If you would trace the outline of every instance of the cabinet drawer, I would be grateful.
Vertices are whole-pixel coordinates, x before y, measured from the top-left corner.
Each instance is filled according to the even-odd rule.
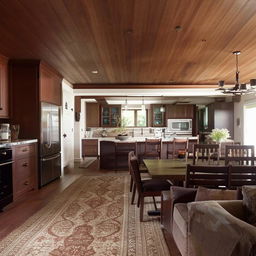
[[[19,179],[25,177],[31,176],[35,174],[36,170],[35,165],[35,161],[34,157],[29,157],[27,158],[19,159],[15,161],[14,168],[15,171],[14,176]]]
[[[83,144],[87,146],[91,146],[90,145],[94,146],[98,146],[98,140],[97,139],[94,139],[90,140],[83,140]]]
[[[15,182],[15,185],[13,189],[13,194],[14,200],[21,196],[22,195],[26,192],[30,191],[30,190],[34,189],[35,180],[35,176],[31,176],[27,177],[24,177],[20,179]]]
[[[25,144],[27,145],[23,145],[15,146],[14,148],[15,154],[15,158],[20,158],[35,154],[35,144]]]

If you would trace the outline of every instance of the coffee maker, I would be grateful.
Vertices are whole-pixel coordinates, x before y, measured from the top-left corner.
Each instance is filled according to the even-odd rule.
[[[9,140],[10,136],[10,124],[4,123],[2,124],[0,124],[0,140],[4,141]]]

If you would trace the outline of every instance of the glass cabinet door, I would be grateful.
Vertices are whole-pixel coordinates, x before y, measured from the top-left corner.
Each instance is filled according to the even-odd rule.
[[[121,107],[119,105],[117,106],[102,106],[101,117],[101,126],[106,127],[116,127],[118,124],[120,116],[121,111]]]
[[[103,107],[102,110],[102,126],[109,126],[110,124],[110,111],[109,107]]]
[[[158,105],[160,106],[153,106],[153,126],[164,126],[164,112],[161,112],[160,110],[162,106]]]

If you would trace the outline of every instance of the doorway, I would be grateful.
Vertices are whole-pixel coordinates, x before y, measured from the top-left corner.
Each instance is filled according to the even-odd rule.
[[[247,145],[254,145],[256,148],[256,132],[255,134],[256,126],[256,119],[255,121],[256,115],[256,103],[254,102],[255,103],[246,104],[244,107],[244,144]]]

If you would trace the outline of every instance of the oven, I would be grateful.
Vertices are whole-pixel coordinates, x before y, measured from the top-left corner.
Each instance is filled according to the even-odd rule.
[[[12,202],[13,200],[13,193],[12,174],[12,162],[13,164],[12,157],[12,152],[11,148],[0,148],[0,211],[8,204]]]

